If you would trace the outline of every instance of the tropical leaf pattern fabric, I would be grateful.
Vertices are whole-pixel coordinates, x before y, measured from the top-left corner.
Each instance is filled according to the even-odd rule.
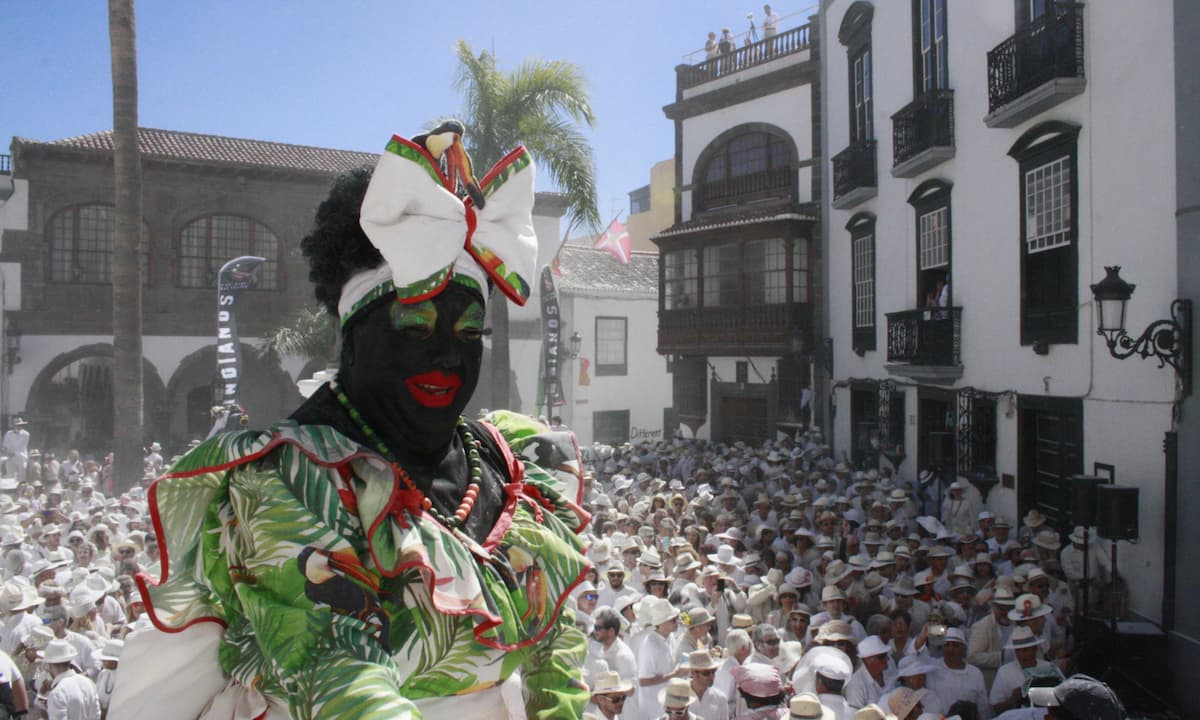
[[[288,420],[264,432],[238,432],[215,437],[189,453],[151,489],[151,510],[163,555],[161,581],[142,575],[137,580],[155,625],[170,633],[203,621],[219,622],[225,629],[218,657],[224,673],[244,688],[285,704],[292,718],[421,718],[414,701],[489,690],[520,669],[527,692],[530,718],[578,718],[589,695],[579,678],[587,641],[563,604],[570,590],[583,579],[588,566],[578,534],[589,517],[563,493],[556,476],[509,452],[498,431],[486,426],[505,453],[506,505],[496,526],[483,544],[459,531],[448,530],[423,511],[411,511],[397,489],[392,467],[382,458],[325,426],[300,426]]]

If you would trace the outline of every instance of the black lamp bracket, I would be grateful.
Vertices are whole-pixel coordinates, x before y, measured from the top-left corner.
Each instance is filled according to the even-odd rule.
[[[1136,355],[1145,358],[1153,357],[1159,361],[1159,367],[1170,365],[1178,372],[1183,381],[1185,394],[1190,394],[1191,382],[1191,360],[1189,349],[1191,338],[1192,305],[1190,300],[1176,299],[1171,303],[1171,318],[1153,321],[1137,339],[1124,331],[1097,331],[1103,336],[1113,357],[1123,359]]]

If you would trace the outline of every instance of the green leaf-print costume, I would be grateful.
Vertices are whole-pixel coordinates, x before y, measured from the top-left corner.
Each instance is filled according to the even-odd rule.
[[[222,671],[233,680],[287,705],[291,718],[385,720],[422,717],[414,701],[490,690],[519,668],[527,693],[529,718],[578,718],[589,695],[579,679],[587,642],[563,604],[569,591],[583,579],[587,566],[578,535],[588,516],[561,493],[558,479],[537,466],[506,454],[505,506],[497,525],[482,545],[460,532],[451,532],[424,513],[412,514],[397,495],[391,467],[379,456],[329,428],[285,422],[264,431],[236,432],[211,439],[184,456],[151,490],[151,510],[163,547],[162,581],[139,575],[138,581],[154,624],[171,633],[205,620],[225,626],[218,653]],[[337,569],[336,587],[346,601],[335,608],[306,594],[305,563],[319,561]],[[507,448],[498,431],[484,425],[499,448]]]

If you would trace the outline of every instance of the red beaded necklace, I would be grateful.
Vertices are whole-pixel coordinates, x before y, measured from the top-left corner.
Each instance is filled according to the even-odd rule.
[[[469,471],[469,480],[463,499],[451,517],[442,514],[416,485],[377,433],[373,430],[359,411],[354,406],[346,394],[333,379],[329,386],[338,401],[358,425],[366,438],[374,444],[375,448],[391,465],[394,473],[406,492],[420,497],[420,504],[423,509],[445,526],[452,529],[461,529],[470,515],[478,497],[483,470],[480,454],[481,444],[471,432],[464,418],[459,417],[456,427],[466,453]]]

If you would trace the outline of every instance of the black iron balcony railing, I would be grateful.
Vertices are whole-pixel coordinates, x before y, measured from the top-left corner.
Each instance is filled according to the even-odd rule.
[[[950,89],[935,89],[926,92],[892,116],[893,132],[894,166],[898,166],[922,152],[935,147],[952,147],[954,143],[954,122],[953,105],[954,91]]]
[[[697,209],[704,210],[734,204],[740,201],[756,200],[768,197],[789,195],[795,181],[795,172],[790,166],[766,171],[742,175],[722,180],[702,183],[698,188]]]
[[[961,366],[961,307],[940,307],[887,313],[887,361],[891,362],[930,366]]]
[[[989,112],[994,112],[1047,82],[1057,78],[1085,78],[1083,5],[1076,3],[1056,3],[1051,10],[1001,43],[988,54]]]
[[[812,305],[798,303],[734,305],[667,310],[659,312],[659,331],[658,342],[660,352],[696,353],[705,350],[715,354],[749,347],[786,352],[795,339],[797,330],[807,337],[812,325]]]
[[[738,49],[733,52],[721,55],[690,66],[680,66],[677,80],[680,91],[789,55],[809,49],[809,25],[804,25],[780,33]]]
[[[854,142],[833,158],[833,192],[835,200],[859,188],[873,188],[877,187],[876,170],[876,140]]]

